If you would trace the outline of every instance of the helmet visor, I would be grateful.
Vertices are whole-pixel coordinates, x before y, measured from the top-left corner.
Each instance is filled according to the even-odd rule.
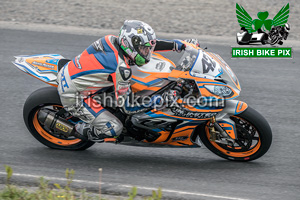
[[[144,58],[149,61],[151,57],[152,53],[154,49],[152,46],[146,46],[147,44],[145,45],[140,45],[137,50],[140,55]]]
[[[150,62],[149,61],[151,57],[152,53],[154,50],[156,44],[156,40],[151,40],[148,42],[143,43],[140,37],[136,36],[135,36],[133,37],[132,38],[132,42],[133,46],[139,55],[144,58],[146,62]]]

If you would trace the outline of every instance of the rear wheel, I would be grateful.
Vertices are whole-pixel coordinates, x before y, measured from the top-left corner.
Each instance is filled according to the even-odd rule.
[[[67,137],[61,134],[58,134],[52,131],[47,127],[46,127],[40,122],[38,118],[38,114],[41,110],[45,109],[49,110],[53,112],[57,112],[63,108],[56,88],[52,87],[45,87],[47,88],[42,88],[32,93],[27,99],[24,106],[23,111],[23,115],[25,123],[28,129],[33,136],[40,142],[48,147],[56,149],[69,150],[84,150],[92,146],[95,142],[88,141],[84,141],[74,137],[74,136]],[[76,122],[79,120],[71,116],[65,116],[69,118]]]
[[[205,146],[214,153],[219,156],[226,159],[238,161],[247,161],[254,160],[262,156],[267,152],[271,145],[272,139],[272,134],[271,129],[268,123],[263,116],[262,116],[256,111],[249,106],[244,112],[238,115],[230,117],[235,122],[236,126],[237,135],[236,144],[232,145],[223,144],[210,140],[210,129],[208,128],[209,122],[202,127],[202,134],[200,134],[200,138]]]

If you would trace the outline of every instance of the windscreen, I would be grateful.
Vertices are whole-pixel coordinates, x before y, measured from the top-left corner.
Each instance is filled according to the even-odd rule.
[[[196,49],[192,48],[193,49],[187,49],[184,53],[179,61],[178,61],[176,69],[178,70],[185,71],[190,71],[190,75],[192,76],[199,77],[203,77],[210,76],[215,78],[219,76],[223,73],[222,67],[216,62],[204,51],[200,49]]]
[[[206,52],[201,49],[187,48],[177,63],[176,70],[189,71],[190,75],[195,77],[202,78],[217,79],[221,79],[236,88],[240,90],[240,86],[239,82],[237,78],[231,69],[223,59],[218,55],[210,52]]]

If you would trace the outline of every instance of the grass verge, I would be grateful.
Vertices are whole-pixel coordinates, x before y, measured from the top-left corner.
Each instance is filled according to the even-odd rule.
[[[93,194],[87,193],[85,188],[79,191],[71,190],[71,185],[75,172],[76,171],[72,170],[67,169],[65,174],[67,181],[64,187],[57,183],[49,184],[49,181],[40,176],[39,181],[39,187],[35,190],[30,190],[27,188],[22,188],[18,186],[11,184],[11,179],[13,175],[13,169],[9,166],[5,166],[6,174],[6,181],[5,188],[0,191],[0,199],[3,200],[110,200],[105,198],[101,198],[101,192],[98,194]],[[142,198],[148,200],[162,200],[162,191],[160,187],[157,191],[152,191],[152,196]],[[138,196],[137,189],[138,188],[134,187],[128,192],[128,196],[127,200],[135,200]]]

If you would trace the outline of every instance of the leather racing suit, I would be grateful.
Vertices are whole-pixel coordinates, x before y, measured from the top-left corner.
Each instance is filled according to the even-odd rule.
[[[118,41],[118,37],[112,35],[108,35],[96,41],[62,68],[58,74],[58,90],[63,107],[74,116],[91,125],[100,133],[109,136],[117,136],[121,134],[123,127],[122,122],[111,113],[101,106],[99,102],[94,99],[92,94],[103,92],[112,86],[114,87],[116,103],[120,97],[126,98],[127,94],[130,89],[130,82],[131,76],[130,61],[123,50],[119,46]],[[154,51],[166,51],[173,50],[180,51],[186,46],[178,40],[157,40],[156,46]]]

